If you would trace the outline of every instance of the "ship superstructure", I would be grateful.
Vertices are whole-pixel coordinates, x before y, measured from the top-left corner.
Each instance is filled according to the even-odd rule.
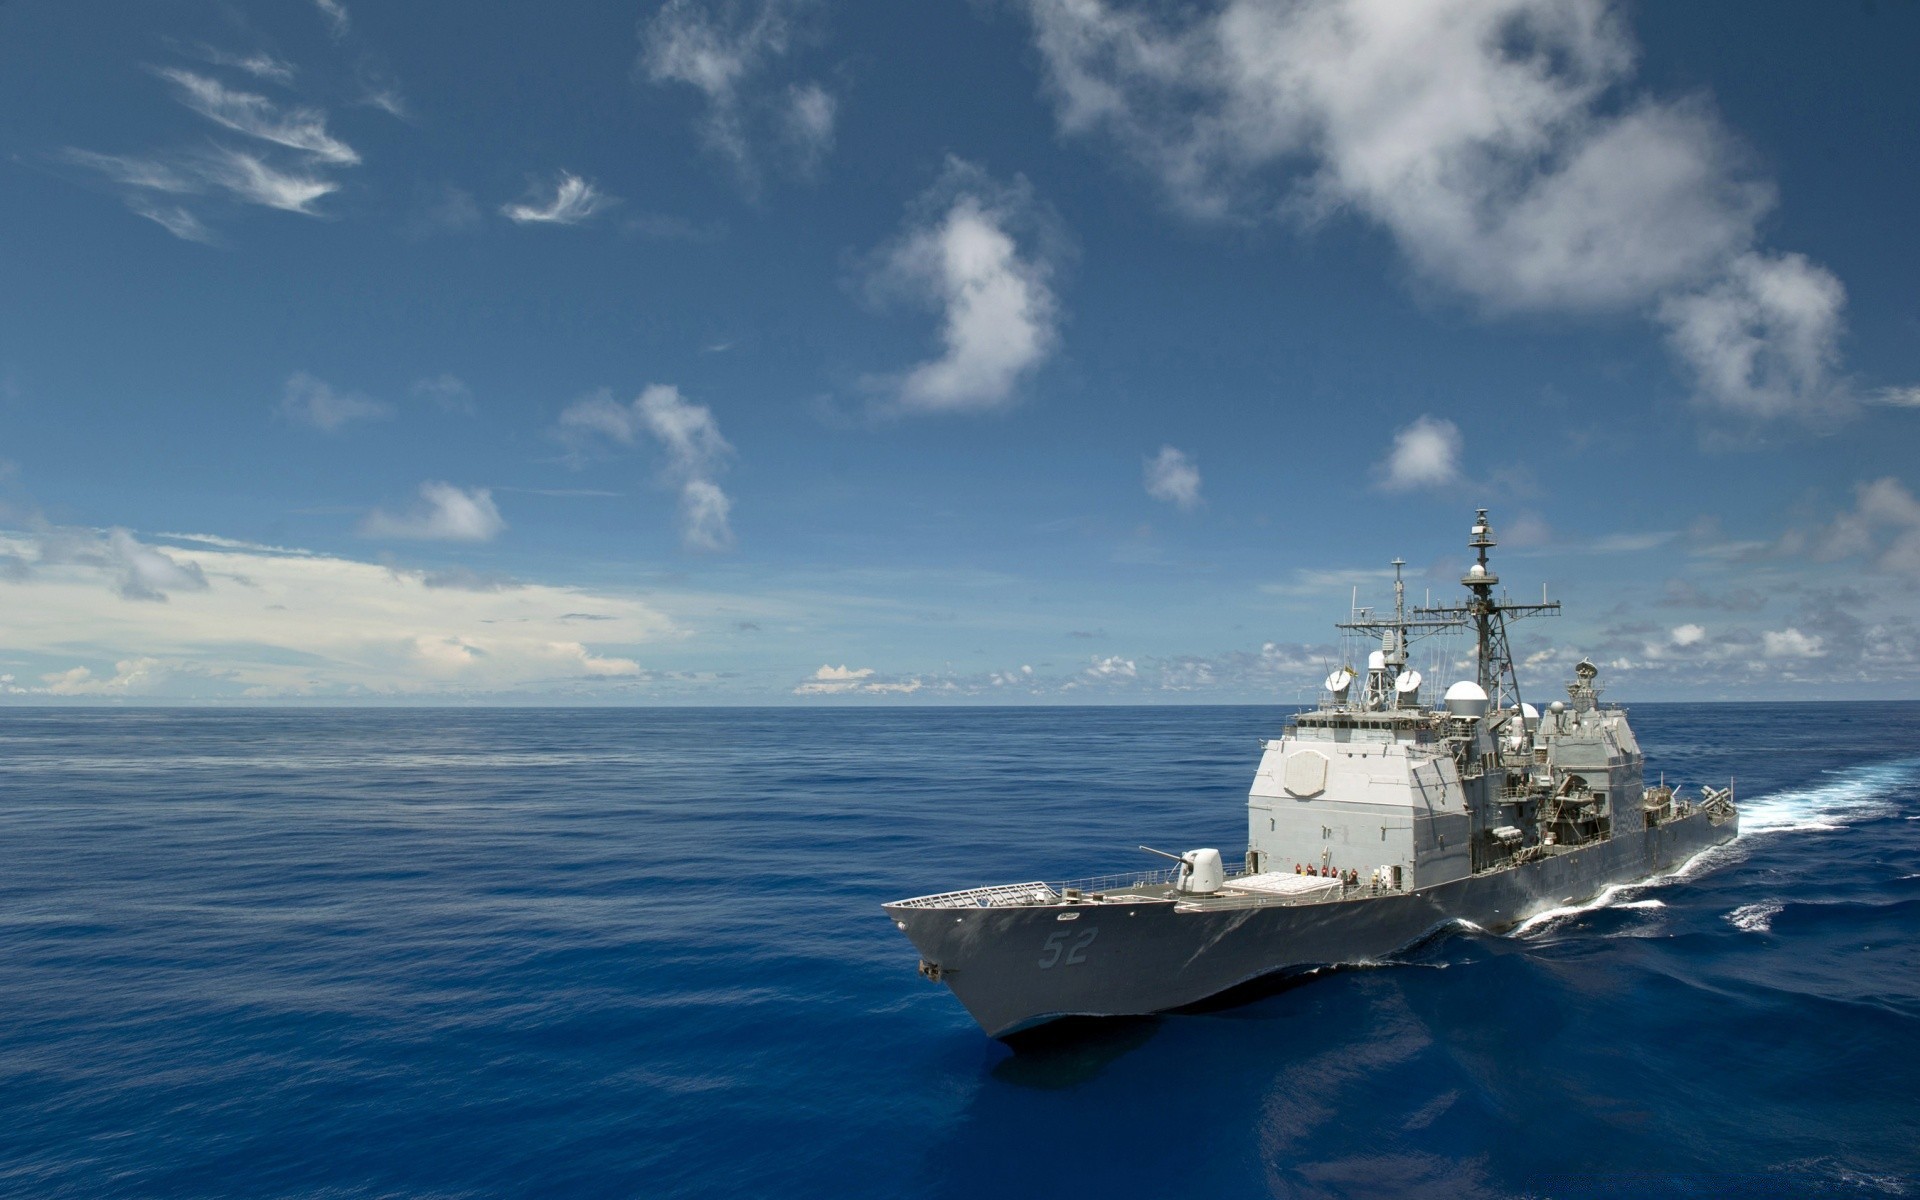
[[[1738,830],[1730,790],[1706,789],[1696,800],[1644,782],[1644,761],[1623,709],[1601,706],[1597,667],[1582,659],[1562,699],[1540,710],[1522,700],[1505,629],[1509,620],[1559,611],[1557,602],[1517,603],[1500,593],[1486,552],[1497,544],[1483,508],[1468,540],[1477,557],[1461,580],[1468,597],[1462,605],[1408,607],[1397,561],[1392,615],[1357,609],[1340,627],[1351,643],[1367,647],[1365,670],[1340,665],[1325,678],[1321,701],[1265,743],[1249,794],[1247,851],[1230,871],[1216,848],[1164,855],[1178,864],[1163,871],[1056,886],[1040,882],[969,889],[894,902],[885,909],[922,952],[921,974],[948,984],[989,1033],[1000,1036],[1060,1015],[1149,1013],[1188,1004],[1261,975],[1290,968],[1379,958],[1454,918],[1495,930],[1668,868]],[[1436,635],[1471,633],[1474,671],[1430,704],[1431,685],[1412,664],[1415,643]]]

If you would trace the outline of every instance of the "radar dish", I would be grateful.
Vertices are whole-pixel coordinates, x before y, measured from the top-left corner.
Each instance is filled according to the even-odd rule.
[[[1395,682],[1395,691],[1403,695],[1410,694],[1416,691],[1420,687],[1422,680],[1421,674],[1416,670],[1400,673]]]
[[[1352,671],[1344,667],[1335,670],[1326,678],[1325,683],[1326,691],[1337,693],[1345,691],[1351,684],[1355,677]]]

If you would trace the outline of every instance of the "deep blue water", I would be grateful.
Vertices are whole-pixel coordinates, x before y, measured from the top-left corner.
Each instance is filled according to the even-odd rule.
[[[0,1192],[27,1196],[1023,1196],[1920,1195],[1920,705],[1641,705],[1633,715],[1655,771],[1690,785],[1737,776],[1747,833],[1676,878],[1506,936],[1456,932],[1385,965],[1332,971],[1231,1007],[1071,1030],[1016,1051],[984,1038],[879,911],[880,901],[947,887],[1132,869],[1136,844],[1243,846],[1243,792],[1281,709],[291,711],[7,710],[0,720]]]

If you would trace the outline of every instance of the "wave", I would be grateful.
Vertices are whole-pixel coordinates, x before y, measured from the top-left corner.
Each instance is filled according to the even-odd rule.
[[[1861,820],[1893,815],[1895,808],[1891,793],[1920,781],[1920,758],[1860,766],[1831,772],[1830,780],[1815,786],[1739,799],[1741,835],[1798,831],[1835,830]]]
[[[1741,906],[1727,914],[1725,919],[1735,927],[1746,932],[1759,933],[1771,933],[1771,922],[1784,908],[1784,903],[1775,899]]]

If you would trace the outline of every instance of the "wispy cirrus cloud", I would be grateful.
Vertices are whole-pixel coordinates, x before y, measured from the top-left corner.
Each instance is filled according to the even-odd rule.
[[[222,142],[122,156],[71,147],[61,152],[65,161],[99,174],[118,187],[129,210],[156,223],[183,240],[212,244],[218,241],[207,221],[210,207],[219,201],[319,217],[317,202],[341,188],[331,172],[361,163],[356,150],[328,131],[325,111],[307,106],[285,107],[257,93],[234,89],[203,73],[165,66],[152,72],[173,86],[178,102],[221,129],[265,145],[244,149]],[[276,73],[282,64],[263,58],[257,69]]]
[[[976,165],[951,157],[940,181],[916,203],[902,234],[881,251],[868,283],[876,297],[902,296],[940,311],[943,352],[898,376],[873,381],[892,393],[897,410],[911,413],[972,412],[994,409],[1013,402],[1017,385],[1043,362],[1058,342],[1059,305],[1051,286],[1059,239],[1023,177],[1002,186]]]
[[[721,550],[733,545],[734,536],[730,526],[731,500],[714,479],[733,453],[709,407],[687,401],[675,386],[653,384],[630,404],[619,404],[606,389],[577,400],[561,412],[557,435],[579,453],[600,440],[631,448],[645,435],[665,454],[662,481],[680,490],[682,534],[684,544],[700,550]]]
[[[264,51],[236,53],[201,43],[187,52],[210,64],[235,69],[257,78],[284,86],[292,85],[297,71],[294,65],[274,57]]]
[[[707,107],[700,124],[701,136],[710,149],[728,162],[750,192],[759,188],[761,172],[755,146],[764,133],[778,133],[796,152],[795,166],[810,171],[832,149],[838,102],[820,83],[809,81],[790,85],[784,92],[764,86],[759,78],[801,42],[808,21],[818,6],[810,0],[736,0],[718,5],[693,0],[668,0],[641,28],[640,70],[654,86],[681,85],[700,92]]]
[[[351,31],[351,17],[346,7],[338,0],[313,0],[315,7],[325,22],[331,36],[337,40],[345,38]]]
[[[528,198],[520,202],[505,204],[500,210],[503,215],[518,224],[549,224],[572,225],[584,222],[618,201],[601,192],[591,183],[570,172],[562,171],[550,188],[537,185],[530,189]]]
[[[1705,101],[1660,99],[1633,87],[1637,51],[1622,16],[1608,0],[1471,0],[1422,6],[1383,0],[1232,0],[1198,9],[1119,4],[1103,0],[1026,0],[1064,133],[1106,137],[1160,181],[1178,209],[1202,219],[1252,222],[1279,213],[1308,223],[1350,213],[1385,228],[1420,275],[1473,299],[1488,313],[1641,312],[1662,327],[1704,407],[1743,418],[1818,417],[1845,405],[1848,387],[1837,371],[1846,291],[1831,273],[1800,256],[1760,248],[1758,223],[1774,203],[1774,189]]]
[[[488,541],[507,528],[487,488],[463,489],[444,482],[430,481],[419,485],[420,503],[407,513],[391,514],[379,508],[370,512],[360,528],[364,535],[376,538],[478,542]]]
[[[361,160],[358,153],[326,130],[326,115],[319,110],[306,107],[282,109],[262,95],[229,89],[211,77],[175,68],[158,68],[154,73],[175,85],[182,103],[213,122],[240,133],[308,154],[319,162],[340,165],[357,165]]]

